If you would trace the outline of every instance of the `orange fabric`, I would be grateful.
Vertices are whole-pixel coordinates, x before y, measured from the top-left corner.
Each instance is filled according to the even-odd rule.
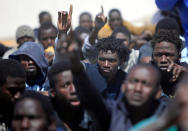
[[[123,24],[131,33],[135,35],[139,35],[145,30],[150,30],[154,35],[155,29],[155,25],[150,24],[152,25],[140,26],[142,27],[135,26],[129,22],[128,21],[124,21]],[[109,36],[112,34],[112,30],[109,25],[110,24],[105,24],[103,28],[102,27],[98,34],[98,37],[99,39],[108,37]]]
[[[9,47],[17,47],[17,44],[15,40],[0,40],[0,44],[1,43],[6,46]]]

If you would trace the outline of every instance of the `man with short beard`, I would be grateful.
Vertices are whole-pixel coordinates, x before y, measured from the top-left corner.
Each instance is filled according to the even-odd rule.
[[[67,61],[62,61],[54,64],[52,66],[50,70],[48,75],[50,83],[51,89],[51,99],[54,107],[57,113],[62,121],[65,122],[64,125],[65,126],[69,129],[73,130],[74,131],[88,131],[93,128],[93,124],[92,126],[90,118],[88,115],[84,110],[77,96],[74,83],[73,82],[73,74],[71,70],[72,69],[71,64]]]

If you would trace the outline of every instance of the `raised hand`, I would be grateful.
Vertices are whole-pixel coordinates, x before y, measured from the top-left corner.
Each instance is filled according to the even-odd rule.
[[[71,5],[70,4],[69,13],[66,11],[58,11],[58,19],[57,24],[58,30],[59,32],[63,32],[68,33],[66,32],[70,29],[72,21],[72,16],[73,6]]]
[[[168,58],[167,59],[169,62],[170,63],[167,69],[167,72],[173,71],[172,72],[173,75],[171,81],[174,82],[177,80],[182,72],[187,72],[187,69],[184,67],[175,63],[176,62],[172,62],[174,61],[172,60]]]
[[[101,11],[97,16],[96,14],[95,23],[95,27],[96,29],[100,29],[104,26],[107,21],[107,19],[104,15],[104,10],[102,5],[101,7]]]

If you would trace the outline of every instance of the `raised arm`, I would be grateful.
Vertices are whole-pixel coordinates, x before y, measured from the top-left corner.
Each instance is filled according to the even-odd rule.
[[[104,15],[104,10],[102,5],[101,8],[101,12],[97,15],[96,16],[95,20],[95,24],[94,28],[89,37],[89,40],[90,44],[95,44],[95,41],[97,38],[98,33],[100,29],[104,26],[107,21],[107,19]]]
[[[73,58],[71,61],[73,66],[72,70],[74,74],[74,81],[77,93],[82,105],[83,105],[85,109],[89,111],[89,112],[95,119],[99,125],[100,129],[103,131],[108,130],[110,124],[111,114],[109,110],[108,110],[102,97],[98,91],[96,89],[91,83],[85,71],[84,70],[83,64],[77,59]]]

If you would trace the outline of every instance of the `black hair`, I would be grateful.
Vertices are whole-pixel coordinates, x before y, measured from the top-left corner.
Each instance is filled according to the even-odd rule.
[[[90,30],[89,30],[86,28],[79,26],[78,27],[77,26],[73,32],[73,35],[76,41],[78,42],[79,46],[82,46],[84,41],[80,38],[80,35],[83,33],[90,34]]]
[[[161,30],[168,30],[177,31],[180,35],[180,28],[177,22],[174,18],[165,18],[161,20],[157,23],[156,28],[156,32],[160,31]]]
[[[50,99],[46,96],[45,96],[38,92],[34,91],[25,91],[21,97],[17,102],[16,104],[17,104],[22,101],[26,99],[32,99],[38,101],[42,108],[45,113],[46,118],[48,122],[48,126],[51,122],[51,121],[55,119],[53,106],[52,105]]]
[[[39,13],[39,20],[41,20],[44,15],[49,15],[51,17],[50,13],[46,11],[43,11]]]
[[[57,82],[56,77],[57,74],[63,72],[67,70],[71,70],[72,68],[72,66],[69,60],[64,60],[53,64],[51,68],[48,73],[48,77],[51,89],[52,87],[54,90]]]
[[[117,12],[120,16],[121,18],[121,14],[120,10],[113,8],[115,9],[111,9],[108,14],[109,19],[111,17],[109,16],[113,13],[111,12]]]
[[[113,53],[115,53],[116,52],[120,61],[120,65],[121,64],[126,61],[128,60],[130,51],[123,43],[123,40],[116,39],[112,36],[105,38],[99,40],[97,44],[96,45],[98,52],[99,53],[101,51],[107,52],[109,50]]]
[[[128,37],[129,39],[129,43],[131,39],[131,34],[129,30],[125,27],[121,26],[123,27],[119,27],[115,28],[113,32],[112,31],[112,36],[114,36],[115,38],[118,33],[122,33]]]
[[[156,73],[156,74],[152,74],[156,76],[157,75],[157,80],[156,87],[159,87],[161,82],[161,73],[158,67],[150,63],[141,63],[137,64],[130,68],[129,73],[128,71],[128,76],[130,71],[131,72],[133,70],[135,70],[135,68],[140,67],[151,69],[155,71]]]
[[[92,21],[92,15],[88,12],[84,12],[80,14],[79,17],[79,21],[81,20],[81,16],[82,17],[85,15],[89,16]]]
[[[46,30],[52,28],[55,30],[56,36],[58,32],[58,31],[56,27],[51,23],[50,22],[46,22],[42,24],[41,25],[38,31],[38,40],[40,40],[40,37],[43,30]]]
[[[153,50],[156,44],[161,42],[164,41],[169,42],[173,44],[174,44],[177,49],[178,55],[181,51],[182,45],[182,41],[179,37],[179,34],[176,32],[171,31],[167,30],[161,30],[160,32],[156,32],[156,33],[153,38],[151,42]]]
[[[5,85],[8,76],[13,77],[20,77],[25,79],[26,78],[26,74],[23,66],[18,61],[11,59],[0,59],[0,76],[1,74],[0,81],[0,88],[4,83]]]

